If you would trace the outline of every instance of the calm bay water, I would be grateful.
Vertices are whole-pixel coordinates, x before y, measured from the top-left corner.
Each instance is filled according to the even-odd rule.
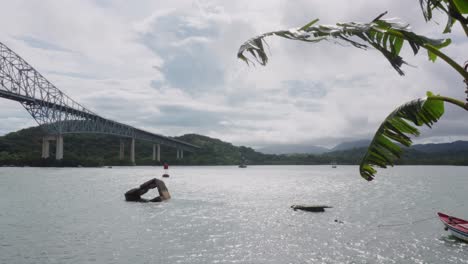
[[[370,183],[360,179],[357,166],[340,166],[336,169],[326,166],[250,166],[245,169],[222,167],[170,167],[171,178],[164,179],[173,199],[162,203],[125,203],[123,195],[126,191],[162,174],[161,167],[67,168],[0,168],[0,263],[251,263],[468,263],[468,244],[451,238],[436,217],[436,212],[440,211],[468,219],[468,167],[434,166],[403,166],[380,171],[375,181]],[[324,213],[295,212],[289,207],[294,204],[325,204],[335,207]],[[146,198],[152,198],[158,194],[156,190],[146,194]]]

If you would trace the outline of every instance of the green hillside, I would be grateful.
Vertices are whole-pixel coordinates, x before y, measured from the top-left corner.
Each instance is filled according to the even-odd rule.
[[[130,143],[126,143],[126,158],[123,162],[118,159],[120,137],[106,135],[92,134],[72,134],[64,136],[64,161],[55,161],[55,146],[52,140],[50,147],[50,159],[41,159],[42,130],[36,126],[7,134],[7,135],[0,137],[0,165],[29,166],[103,166],[130,165],[128,148]],[[338,164],[359,164],[361,158],[365,152],[365,148],[359,148],[330,152],[319,155],[306,154],[284,155],[263,154],[251,148],[242,146],[236,146],[221,140],[194,134],[189,134],[174,138],[199,146],[201,149],[196,153],[184,152],[184,159],[176,160],[176,150],[172,148],[161,146],[161,156],[162,162],[167,162],[172,165],[238,165],[243,158],[249,165],[305,165],[328,164],[335,160]],[[460,141],[447,144],[438,144],[418,145],[406,151],[400,164],[449,165],[468,165],[468,146],[467,142]],[[159,163],[152,160],[152,143],[141,141],[136,141],[136,165],[158,165]]]
[[[21,166],[25,165],[34,166],[79,166],[131,165],[129,159],[129,139],[126,144],[125,161],[118,160],[120,138],[115,136],[95,134],[72,134],[64,135],[64,159],[60,162],[54,161],[55,153],[55,143],[50,140],[50,159],[45,160],[41,159],[42,138],[44,134],[40,128],[34,127],[10,133],[0,138],[0,165],[12,165]],[[220,141],[220,140],[193,134],[188,134],[174,139],[185,141],[202,147],[196,154],[184,152],[184,158],[180,160],[176,160],[176,149],[161,145],[161,156],[162,162],[167,162],[174,165],[178,164],[185,165],[232,165],[239,164],[241,157],[258,161],[264,160],[266,155],[256,152],[250,148],[233,146],[232,144]],[[137,140],[135,147],[136,164],[141,165],[154,165],[160,163],[152,160],[152,143],[144,141]]]

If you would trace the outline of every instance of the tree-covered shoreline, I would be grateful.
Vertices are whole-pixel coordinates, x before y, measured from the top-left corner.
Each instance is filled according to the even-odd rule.
[[[151,165],[159,165],[163,162],[167,162],[172,165],[238,165],[244,158],[248,165],[326,165],[334,162],[345,165],[358,165],[367,148],[356,148],[319,154],[284,154],[280,155],[260,153],[249,147],[241,146],[236,146],[221,140],[194,134],[189,134],[174,138],[202,147],[197,153],[184,153],[184,159],[176,159],[176,150],[165,146],[161,146],[161,163],[152,160],[152,143],[143,141],[136,141],[136,165],[146,166]],[[120,138],[114,136],[94,134],[72,134],[64,136],[64,158],[61,162],[54,159],[54,153],[55,147],[51,141],[51,159],[41,159],[41,148],[43,132],[39,127],[32,127],[8,134],[0,138],[0,166],[66,167],[128,166],[132,165],[129,159],[128,144],[126,146],[125,160],[118,160]],[[466,142],[461,142],[456,150],[452,148],[437,150],[426,150],[429,146],[422,151],[412,148],[408,149],[398,164],[413,165],[468,165],[468,148]]]

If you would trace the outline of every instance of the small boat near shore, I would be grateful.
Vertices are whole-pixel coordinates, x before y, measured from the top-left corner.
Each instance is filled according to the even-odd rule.
[[[445,226],[445,230],[449,230],[452,235],[466,242],[468,242],[468,221],[463,219],[458,218],[451,216],[438,212],[438,216]]]

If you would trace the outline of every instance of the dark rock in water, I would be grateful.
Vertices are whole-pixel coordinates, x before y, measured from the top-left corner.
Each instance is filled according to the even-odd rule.
[[[125,193],[125,197],[126,201],[144,202],[145,200],[146,199],[142,199],[141,196],[142,195],[148,191],[148,190],[143,189],[139,188],[135,188],[130,190]]]
[[[332,208],[331,206],[319,205],[292,205],[291,208],[295,210],[301,210],[311,212],[324,212],[325,210],[325,208]]]
[[[158,190],[160,196],[162,200],[167,200],[171,198],[171,197],[165,184],[163,181],[156,179],[156,186]]]
[[[135,188],[130,190],[125,193],[125,197],[126,201],[143,202],[159,202],[170,199],[171,197],[166,186],[164,182],[158,179],[154,178],[142,184],[139,188]],[[153,189],[155,188],[159,189],[158,190],[159,196],[156,197],[152,199],[146,200],[148,199],[141,198],[141,195],[147,193],[149,189]]]
[[[163,174],[162,177],[167,178],[169,177],[169,174]]]
[[[149,180],[142,184],[141,184],[139,188],[143,190],[144,190],[148,191],[147,190],[156,188],[156,180],[155,178],[150,180]]]

